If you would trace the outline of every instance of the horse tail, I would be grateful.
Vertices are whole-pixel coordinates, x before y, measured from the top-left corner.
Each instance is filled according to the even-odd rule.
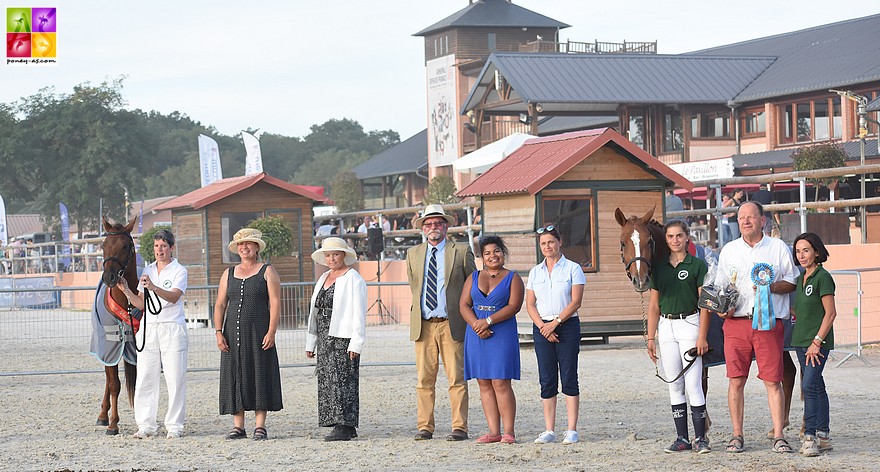
[[[134,405],[134,398],[136,383],[137,371],[137,367],[135,364],[131,364],[127,361],[124,361],[124,370],[126,390],[127,392],[130,405],[133,409]]]

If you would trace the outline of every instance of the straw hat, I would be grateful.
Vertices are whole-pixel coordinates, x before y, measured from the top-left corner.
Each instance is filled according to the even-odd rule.
[[[435,217],[441,217],[446,220],[449,225],[455,223],[455,219],[453,216],[445,214],[445,213],[441,205],[432,204],[427,206],[426,206],[420,218],[416,219],[414,223],[415,227],[420,228],[422,225],[425,219]]]
[[[259,253],[262,253],[266,247],[266,243],[261,239],[262,235],[261,231],[251,228],[243,228],[234,234],[233,239],[228,246],[228,250],[233,253],[237,254],[237,244],[244,242],[253,242],[259,245]]]
[[[311,256],[314,262],[321,265],[327,266],[323,253],[328,252],[336,251],[345,253],[344,265],[349,266],[353,265],[357,260],[357,254],[342,238],[334,237],[330,237],[323,240],[322,247],[313,252]]]

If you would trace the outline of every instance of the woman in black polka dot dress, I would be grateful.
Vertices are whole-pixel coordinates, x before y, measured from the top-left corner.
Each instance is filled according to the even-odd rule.
[[[256,426],[253,435],[254,441],[268,438],[265,422],[267,411],[280,411],[283,407],[279,365],[275,343],[275,333],[278,327],[280,312],[280,280],[274,268],[259,261],[259,253],[266,247],[258,230],[246,228],[236,233],[228,249],[238,254],[243,262],[226,271],[221,278],[214,315],[218,348],[221,352],[221,366],[219,403],[221,415],[229,414],[234,415],[234,428],[227,434],[227,439],[245,438],[244,411],[255,411]]]

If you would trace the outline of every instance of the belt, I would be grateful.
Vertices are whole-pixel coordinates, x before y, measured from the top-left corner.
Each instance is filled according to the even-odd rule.
[[[677,319],[681,320],[685,319],[690,316],[697,313],[696,311],[692,312],[675,314],[662,314],[661,312],[660,316],[667,319]]]
[[[431,318],[423,319],[423,321],[434,323],[439,323],[448,321],[448,318],[434,317]]]

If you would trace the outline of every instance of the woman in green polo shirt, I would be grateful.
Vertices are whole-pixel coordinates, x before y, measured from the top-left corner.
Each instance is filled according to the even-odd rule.
[[[686,366],[685,352],[696,347],[699,357],[707,351],[708,345],[709,312],[698,308],[699,293],[708,269],[705,262],[688,254],[687,249],[689,239],[687,224],[680,220],[673,220],[666,225],[665,237],[670,253],[668,260],[657,264],[652,268],[651,285],[651,298],[648,312],[647,335],[647,349],[650,357],[656,364],[659,352],[666,378],[674,378]],[[711,451],[706,434],[706,409],[704,392],[702,386],[702,358],[698,357],[690,369],[680,378],[669,384],[670,400],[677,436],[672,445],[663,450],[668,453],[694,450],[699,453],[707,453]],[[695,438],[692,446],[689,438],[687,411],[688,400],[694,425]]]
[[[832,449],[829,434],[829,401],[823,376],[823,372],[828,354],[833,348],[833,322],[836,316],[834,296],[835,292],[834,280],[821,264],[828,259],[828,252],[818,235],[809,232],[799,235],[794,241],[795,263],[804,267],[805,272],[798,277],[794,308],[796,319],[793,330],[791,344],[796,350],[802,374],[802,388],[804,400],[804,416],[805,428],[804,439],[800,452],[806,456],[815,456],[826,450]]]

